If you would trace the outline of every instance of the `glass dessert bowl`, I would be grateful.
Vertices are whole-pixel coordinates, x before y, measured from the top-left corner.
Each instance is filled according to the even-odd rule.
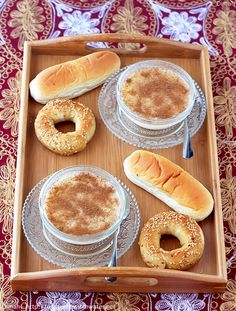
[[[168,128],[181,122],[190,114],[194,104],[195,96],[195,89],[194,82],[188,73],[179,66],[169,62],[158,60],[149,60],[136,63],[127,67],[121,74],[118,80],[116,88],[116,97],[119,110],[124,113],[129,120],[144,128],[152,130],[159,130]]]
[[[122,221],[129,213],[129,203],[124,190],[117,179],[107,172],[95,166],[72,166],[58,171],[53,174],[47,179],[40,192],[39,201],[40,216],[42,220],[44,234],[49,243],[57,249],[69,254],[80,256],[92,254],[102,251],[111,245],[115,233],[118,229]]]

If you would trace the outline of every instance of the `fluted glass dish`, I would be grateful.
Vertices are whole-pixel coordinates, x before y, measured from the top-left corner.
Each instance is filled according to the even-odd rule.
[[[55,236],[53,236],[53,244],[45,235],[39,209],[39,197],[42,187],[49,177],[47,177],[35,185],[26,198],[22,211],[22,225],[24,233],[31,247],[43,258],[49,262],[65,268],[87,267],[96,266],[104,266],[108,265],[112,254],[113,246],[113,242],[105,241],[98,242],[91,245],[75,245],[58,240],[57,248],[55,245]],[[130,211],[126,218],[121,222],[117,245],[118,257],[120,257],[131,247],[135,240],[139,231],[140,225],[140,211],[136,200],[133,194],[128,187],[118,180],[118,181],[125,192]],[[101,243],[103,247],[101,249]]]
[[[184,137],[184,130],[183,121],[169,128],[161,130],[152,130],[143,128],[128,119],[124,113],[118,107],[116,96],[116,90],[117,82],[121,74],[128,67],[124,67],[119,71],[112,75],[104,84],[100,92],[98,100],[98,106],[100,115],[103,122],[110,132],[123,141],[138,148],[153,149],[158,149],[169,148],[183,143]],[[192,110],[190,114],[187,118],[189,127],[190,137],[194,136],[202,126],[205,119],[207,107],[204,94],[199,85],[194,81],[196,92],[195,102]]]

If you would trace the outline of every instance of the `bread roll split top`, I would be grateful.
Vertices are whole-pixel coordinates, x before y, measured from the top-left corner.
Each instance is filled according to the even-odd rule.
[[[120,68],[120,59],[118,55],[109,51],[103,51],[99,52],[96,52],[80,58],[49,67],[39,73],[30,83],[30,92],[32,97],[38,102],[45,104],[51,99],[60,98],[73,98],[79,96],[103,83],[109,76]]]
[[[197,180],[179,166],[167,159],[157,154],[142,150],[137,150],[124,160],[124,170],[127,177],[135,184],[146,190],[161,200],[177,212],[193,217],[195,220],[200,221],[206,218],[213,211],[213,198],[209,191]]]

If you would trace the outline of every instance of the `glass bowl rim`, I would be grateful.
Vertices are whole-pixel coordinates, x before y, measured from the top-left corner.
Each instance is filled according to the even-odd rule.
[[[155,125],[163,125],[169,122],[173,125],[182,121],[189,115],[193,107],[196,93],[194,82],[192,78],[182,67],[171,62],[160,60],[151,59],[151,60],[140,61],[133,64],[127,66],[127,67],[121,74],[118,79],[116,87],[116,97],[119,108],[125,113],[128,118],[132,118],[132,121],[136,120],[139,123]],[[167,118],[145,118],[141,116],[129,109],[123,100],[120,94],[121,85],[121,81],[127,76],[135,71],[129,72],[137,66],[137,71],[144,68],[153,67],[160,67],[164,69],[171,70],[173,69],[174,73],[177,75],[188,85],[190,94],[189,93],[189,98],[186,109],[180,113],[173,117]],[[175,72],[174,69],[180,71],[180,73]],[[142,66],[139,69],[138,66]],[[166,66],[172,67],[170,68],[164,66]]]
[[[54,235],[58,238],[65,242],[77,244],[91,244],[96,243],[108,237],[115,232],[118,227],[124,218],[129,212],[129,205],[126,201],[126,196],[124,190],[117,179],[111,174],[105,170],[99,167],[91,165],[75,165],[63,168],[52,173],[43,185],[39,195],[39,205],[40,215],[44,226]],[[80,236],[71,235],[61,231],[54,226],[48,219],[44,210],[43,204],[48,190],[47,188],[54,179],[64,172],[71,172],[71,176],[76,175],[75,171],[73,175],[73,169],[78,169],[82,172],[88,170],[92,170],[91,174],[96,174],[101,177],[104,177],[106,181],[110,182],[114,187],[117,193],[120,200],[120,211],[119,216],[115,222],[107,229],[97,234],[95,234]],[[61,180],[65,179],[65,178],[69,176],[64,177],[62,176]],[[57,183],[58,179],[54,182]],[[123,205],[123,210],[121,209]]]

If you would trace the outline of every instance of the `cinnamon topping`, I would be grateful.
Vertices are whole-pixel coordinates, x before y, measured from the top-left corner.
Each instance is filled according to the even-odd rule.
[[[172,70],[158,68],[152,67],[154,68],[145,68],[131,74],[124,83],[121,92],[122,97],[126,105],[133,111],[145,118],[166,118],[173,117],[180,113],[186,109],[189,96],[189,89],[186,83],[176,74]]]
[[[105,180],[98,176],[88,173],[80,173],[80,174],[69,177],[55,184],[50,190],[45,201],[45,212],[50,222],[57,228],[65,233],[79,236],[84,235],[97,234],[109,228],[115,221],[117,217],[119,206],[119,201],[117,193],[113,186]]]

